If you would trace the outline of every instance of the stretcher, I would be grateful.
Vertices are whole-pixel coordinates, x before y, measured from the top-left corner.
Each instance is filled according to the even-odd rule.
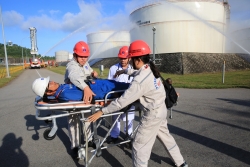
[[[41,98],[37,97],[34,104],[36,109],[36,120],[43,120],[47,123],[52,123],[52,126],[44,131],[43,135],[46,140],[53,140],[56,136],[56,132],[58,128],[57,126],[56,119],[59,118],[69,116],[76,113],[79,117],[79,121],[81,122],[81,126],[79,128],[79,132],[81,132],[83,127],[84,133],[80,135],[79,142],[84,136],[85,141],[89,141],[84,124],[87,118],[83,118],[82,114],[86,113],[90,113],[92,114],[98,111],[103,107],[115,99],[108,99],[109,94],[116,93],[124,92],[124,90],[117,91],[112,91],[107,94],[103,100],[96,100],[94,104],[85,104],[79,101],[75,102],[53,103],[44,104],[40,104]],[[91,123],[92,129],[92,133],[90,137],[91,139],[93,136],[93,141],[97,147],[94,149],[88,147],[88,142],[85,142],[85,144],[81,144],[78,149],[78,157],[80,160],[84,160],[85,166],[89,166],[94,157],[98,157],[102,155],[102,149],[106,149],[117,145],[126,144],[126,146],[131,147],[132,143],[133,136],[140,125],[135,126],[134,130],[133,130],[132,134],[128,135],[128,128],[126,130],[126,137],[121,141],[114,144],[106,144],[105,142],[115,124],[123,113],[126,113],[126,122],[127,128],[128,126],[128,112],[133,112],[136,110],[129,110],[130,106],[129,106],[124,109],[118,112],[113,113],[104,115],[97,121],[95,123]],[[105,136],[101,138],[97,133],[97,129],[101,126],[103,121],[109,124],[109,126]],[[113,122],[109,122],[105,119],[113,115],[117,115],[117,119]],[[45,111],[50,111],[51,115],[44,115],[41,113]],[[141,111],[139,111],[139,117],[141,117]]]

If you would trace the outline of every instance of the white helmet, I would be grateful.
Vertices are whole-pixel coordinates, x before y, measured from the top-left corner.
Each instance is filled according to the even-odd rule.
[[[35,94],[41,97],[43,97],[45,92],[46,88],[48,85],[50,79],[49,75],[47,78],[39,78],[34,81],[32,85],[32,89]]]

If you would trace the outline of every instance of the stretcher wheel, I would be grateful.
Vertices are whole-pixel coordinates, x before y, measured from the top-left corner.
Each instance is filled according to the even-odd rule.
[[[44,120],[46,124],[48,124],[52,122],[52,120],[50,119],[46,119],[48,120]],[[50,116],[52,114],[49,114],[46,116]]]
[[[131,141],[127,143],[126,142],[126,146],[128,149],[132,149],[132,141]]]
[[[48,136],[51,130],[51,128],[49,128],[45,130],[43,134],[44,138],[47,140],[53,140],[55,138],[56,134],[56,133],[52,136],[50,137]]]

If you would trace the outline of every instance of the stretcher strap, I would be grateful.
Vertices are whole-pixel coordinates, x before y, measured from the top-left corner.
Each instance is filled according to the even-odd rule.
[[[101,156],[102,152],[100,144],[100,139],[98,138],[97,131],[97,127],[96,122],[93,122],[92,124],[92,128],[94,133],[93,138],[93,142],[95,143],[96,147],[96,155],[97,157]],[[91,108],[91,113],[94,114],[95,112],[95,108],[93,105]]]

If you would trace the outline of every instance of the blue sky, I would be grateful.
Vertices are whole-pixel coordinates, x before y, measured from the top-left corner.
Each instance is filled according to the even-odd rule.
[[[87,41],[86,36],[88,33],[95,32],[99,30],[129,30],[130,26],[129,19],[129,15],[132,10],[144,3],[148,2],[148,0],[35,0],[1,0],[0,4],[2,11],[2,15],[4,26],[5,41],[11,41],[15,44],[28,48],[31,48],[30,39],[30,34],[29,27],[36,27],[37,31],[37,45],[39,54],[44,55],[54,56],[56,50],[65,50],[71,52],[74,45],[77,41],[82,40]],[[238,29],[248,27],[250,27],[250,0],[228,0],[231,7],[231,17],[230,22],[233,29]],[[0,43],[3,43],[3,39],[1,34]]]

